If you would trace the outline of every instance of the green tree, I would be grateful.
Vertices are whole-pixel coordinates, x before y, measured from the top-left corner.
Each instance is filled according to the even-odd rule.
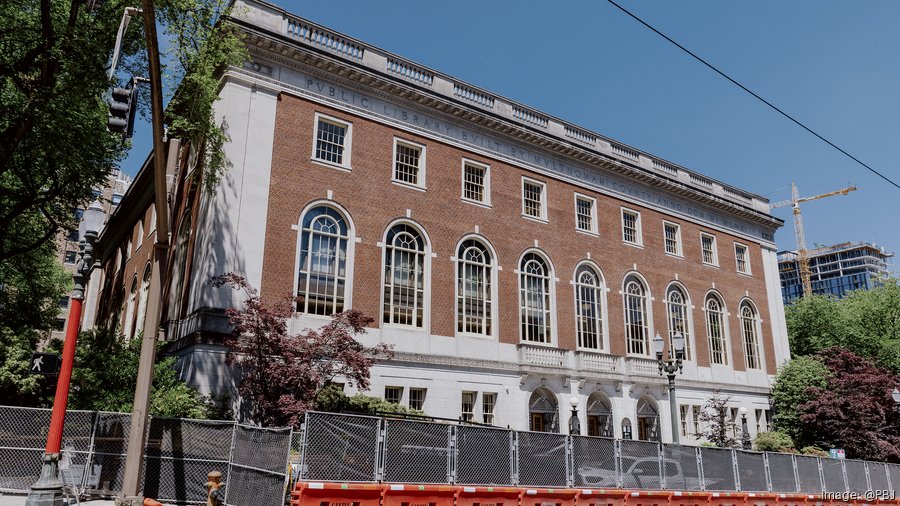
[[[45,243],[27,255],[0,261],[0,398],[4,403],[22,405],[37,405],[44,390],[52,385],[51,379],[29,374],[30,354],[38,349],[38,345],[54,321],[59,311],[58,302],[71,286],[71,276],[65,273],[56,259],[52,243]]]
[[[841,301],[832,297],[820,295],[812,295],[798,300],[785,307],[785,314],[791,351],[792,355],[799,356],[811,355],[830,346],[841,345],[849,330],[849,325],[842,310]]]
[[[401,405],[389,402],[379,397],[369,396],[358,392],[352,396],[347,396],[341,387],[334,385],[329,385],[319,391],[314,408],[319,411],[356,413],[374,415],[381,413],[416,414],[421,415],[421,411],[411,409]]]
[[[795,357],[795,358],[780,368],[776,377],[772,395],[775,413],[774,422],[779,431],[787,435],[799,446],[804,446],[812,443],[807,435],[803,432],[797,407],[811,400],[812,396],[809,389],[813,387],[821,388],[826,386],[829,371],[818,357],[810,356]]]
[[[122,412],[131,412],[136,379],[140,357],[141,339],[123,340],[121,336],[104,329],[81,333],[76,352],[69,403],[71,409],[99,410]],[[206,418],[213,408],[210,402],[178,379],[173,356],[159,359],[154,369],[150,406],[150,414],[156,416],[194,418]],[[50,347],[57,349],[61,348],[62,343],[56,340]]]
[[[790,436],[782,432],[776,431],[770,432],[762,432],[757,435],[754,441],[754,450],[759,451],[784,452],[791,452],[794,448],[794,443]]]

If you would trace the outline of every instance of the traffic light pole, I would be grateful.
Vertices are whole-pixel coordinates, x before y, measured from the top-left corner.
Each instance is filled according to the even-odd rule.
[[[169,251],[169,225],[166,177],[166,159],[165,155],[160,60],[153,0],[142,0],[142,7],[148,54],[153,144],[155,203],[157,218],[157,228],[152,278],[157,283],[162,283],[165,264]],[[122,493],[117,502],[121,504],[142,504],[141,493],[141,475],[151,387],[158,339],[157,332],[144,333],[143,339],[131,421],[128,448],[125,465]],[[178,142],[170,145],[169,161],[177,163]],[[156,310],[152,320],[155,330],[159,331],[160,313],[161,304],[156,304]],[[160,289],[159,294],[166,293]]]

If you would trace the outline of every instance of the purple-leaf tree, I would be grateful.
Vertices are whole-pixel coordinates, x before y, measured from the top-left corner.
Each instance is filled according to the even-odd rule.
[[[306,329],[298,335],[289,335],[287,322],[293,315],[295,299],[289,296],[270,303],[262,302],[257,291],[242,277],[232,272],[212,279],[211,283],[218,287],[227,285],[246,294],[242,308],[232,307],[225,311],[233,331],[228,341],[227,363],[240,369],[242,373],[238,388],[240,394],[249,407],[252,419],[265,426],[299,426],[306,411],[314,409],[318,392],[338,377],[361,390],[368,389],[371,368],[376,360],[393,358],[391,346],[381,343],[373,347],[366,347],[355,339],[375,319],[357,310],[350,310],[333,315],[331,322],[317,330]]]
[[[821,351],[818,355],[830,372],[826,388],[812,387],[807,391],[810,400],[798,406],[802,430],[815,442],[824,448],[833,447],[845,449],[848,457],[861,459],[900,462],[900,416],[891,395],[894,388],[900,385],[900,378],[889,371],[844,348],[833,347]]]

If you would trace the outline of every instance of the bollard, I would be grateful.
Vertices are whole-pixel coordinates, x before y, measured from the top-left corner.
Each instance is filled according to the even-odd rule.
[[[219,506],[223,504],[222,498],[224,490],[219,490],[225,485],[221,482],[222,478],[222,473],[219,471],[210,471],[207,476],[208,480],[206,484],[206,487],[208,491],[207,506]]]

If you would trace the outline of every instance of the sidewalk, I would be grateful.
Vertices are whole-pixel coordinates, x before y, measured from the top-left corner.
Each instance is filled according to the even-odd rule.
[[[26,495],[24,494],[20,495],[8,494],[0,492],[0,506],[24,506],[26,501]],[[86,500],[79,503],[83,505],[96,506],[113,506],[115,503],[111,500]],[[73,497],[71,505],[75,505],[76,503]]]

